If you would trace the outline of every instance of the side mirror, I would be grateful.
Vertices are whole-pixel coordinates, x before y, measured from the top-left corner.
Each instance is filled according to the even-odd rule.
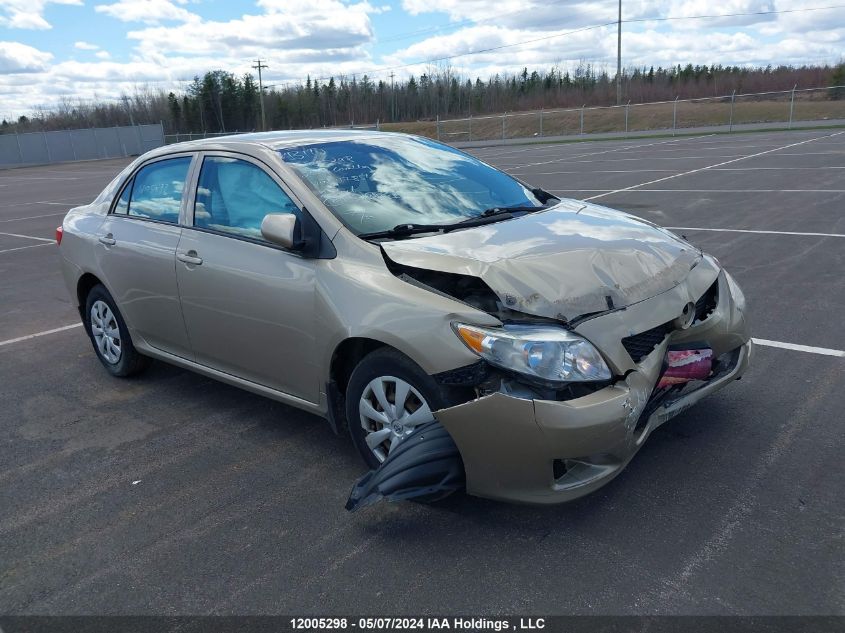
[[[273,213],[265,215],[261,224],[261,233],[264,239],[270,242],[288,249],[298,249],[302,247],[303,242],[300,236],[301,232],[301,228],[296,215],[289,213]]]

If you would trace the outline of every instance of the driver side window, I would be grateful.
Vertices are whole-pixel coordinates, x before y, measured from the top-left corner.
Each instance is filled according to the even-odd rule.
[[[264,216],[270,213],[300,213],[295,204],[265,171],[248,161],[226,157],[205,157],[201,167],[194,209],[194,226],[262,240],[260,228]]]

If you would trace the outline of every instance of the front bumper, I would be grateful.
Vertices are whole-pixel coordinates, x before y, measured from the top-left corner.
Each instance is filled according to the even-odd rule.
[[[452,436],[460,451],[465,467],[467,491],[471,494],[495,499],[538,504],[565,502],[590,493],[613,479],[630,461],[654,429],[709,395],[742,376],[749,364],[753,351],[742,304],[732,298],[726,278],[720,273],[720,305],[709,318],[689,329],[673,333],[614,384],[583,397],[565,401],[555,401],[514,397],[500,392],[436,412],[436,417]],[[704,341],[719,358],[713,376],[697,388],[657,401],[651,400],[668,346]]]

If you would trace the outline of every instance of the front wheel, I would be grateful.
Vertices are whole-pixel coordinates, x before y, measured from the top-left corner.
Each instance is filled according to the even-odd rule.
[[[346,413],[353,441],[361,456],[371,469],[377,468],[398,445],[419,426],[434,420],[433,412],[448,405],[448,396],[435,380],[409,359],[395,350],[384,348],[371,353],[360,362],[351,375],[346,394]]]
[[[105,368],[114,376],[125,377],[138,373],[148,366],[149,359],[137,352],[131,340],[128,329],[108,290],[102,285],[96,285],[91,290],[86,299],[84,322],[86,330],[92,342],[96,355]]]

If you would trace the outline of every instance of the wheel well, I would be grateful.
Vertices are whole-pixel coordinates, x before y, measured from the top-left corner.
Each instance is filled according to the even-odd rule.
[[[77,284],[77,291],[78,305],[82,310],[84,308],[88,294],[94,286],[102,283],[97,277],[90,273],[85,273],[79,280]]]
[[[350,338],[341,342],[335,350],[331,360],[330,373],[330,380],[334,383],[341,394],[345,394],[350,377],[357,364],[367,355],[377,349],[390,346],[376,340],[365,338]]]

